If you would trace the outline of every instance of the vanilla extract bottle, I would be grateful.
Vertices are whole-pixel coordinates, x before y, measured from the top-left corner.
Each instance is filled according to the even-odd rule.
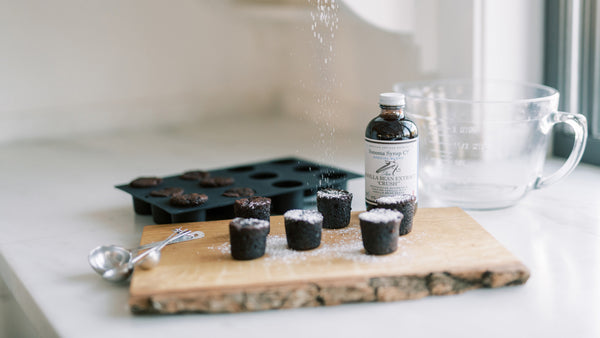
[[[382,93],[379,97],[379,103],[381,110],[380,114],[368,123],[365,134],[366,147],[365,160],[365,195],[367,211],[377,206],[376,200],[381,197],[396,196],[407,194],[412,194],[418,199],[418,155],[419,151],[418,130],[416,124],[405,117],[405,96],[400,93]]]

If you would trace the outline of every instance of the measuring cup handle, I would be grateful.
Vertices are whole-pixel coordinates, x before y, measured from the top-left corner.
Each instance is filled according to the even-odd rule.
[[[557,112],[552,113],[547,117],[544,132],[549,132],[552,130],[552,126],[558,123],[566,123],[574,130],[574,143],[570,154],[566,161],[557,171],[550,175],[545,177],[541,176],[538,177],[533,186],[534,189],[540,189],[555,183],[565,177],[572,172],[580,161],[584,151],[588,135],[587,126],[587,120],[584,115],[557,111]]]

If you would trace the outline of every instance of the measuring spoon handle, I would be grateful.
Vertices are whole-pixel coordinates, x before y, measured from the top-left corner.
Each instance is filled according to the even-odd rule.
[[[201,231],[194,231],[182,237],[172,241],[167,245],[183,242],[189,241],[200,238],[202,238],[206,235]],[[138,247],[134,249],[131,249],[132,252],[136,252],[152,248],[159,245],[165,241],[157,241],[155,242],[149,243]]]
[[[180,233],[179,233],[174,236],[172,235],[168,238],[149,250],[148,250],[143,253],[138,255],[132,260],[130,264],[133,266],[134,265],[149,254],[150,253],[154,251],[160,251],[165,246],[178,239],[190,234],[192,232],[188,230],[186,230]]]

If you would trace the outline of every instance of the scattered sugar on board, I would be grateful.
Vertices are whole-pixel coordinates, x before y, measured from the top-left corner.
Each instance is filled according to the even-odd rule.
[[[412,243],[411,239],[407,237],[403,237],[399,238],[399,249],[395,254],[379,256],[365,254],[357,225],[353,225],[346,228],[323,231],[335,233],[336,239],[336,243],[328,243],[322,242],[318,248],[307,251],[296,251],[288,248],[286,239],[284,235],[278,236],[268,236],[265,262],[272,263],[282,263],[286,264],[305,261],[310,257],[325,257],[331,259],[343,259],[361,263],[367,263],[388,262],[406,259],[410,254],[402,248],[402,244]]]
[[[217,246],[209,246],[208,249],[211,250],[217,250],[224,254],[229,254],[231,250],[231,247],[230,242],[226,242],[222,244]]]
[[[265,264],[284,264],[297,263],[305,261],[311,257],[323,257],[339,259],[344,259],[360,263],[376,263],[398,261],[410,258],[410,254],[404,246],[423,240],[426,236],[422,233],[415,233],[405,236],[399,237],[398,249],[394,254],[377,256],[365,254],[358,228],[358,224],[354,224],[342,229],[327,229],[323,231],[335,233],[336,239],[336,243],[328,243],[322,242],[318,248],[312,250],[302,251],[293,250],[288,248],[285,235],[268,235],[265,256],[263,257]],[[229,241],[220,245],[207,247],[210,250],[216,250],[225,255],[229,255],[231,248]]]

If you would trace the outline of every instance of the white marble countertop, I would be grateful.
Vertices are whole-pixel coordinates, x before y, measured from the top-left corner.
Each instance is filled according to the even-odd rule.
[[[22,142],[0,145],[2,175],[0,189],[2,216],[0,220],[0,276],[39,336],[100,337],[105,335],[156,337],[165,336],[247,337],[382,336],[392,335],[437,337],[596,337],[600,336],[600,184],[600,168],[581,164],[568,179],[546,189],[532,192],[516,206],[504,210],[468,212],[486,229],[530,268],[532,278],[523,286],[469,291],[461,295],[434,297],[402,302],[353,304],[331,307],[214,315],[192,314],[168,316],[133,316],[127,308],[128,287],[104,282],[87,264],[87,253],[96,245],[113,243],[133,247],[139,240],[144,225],[152,224],[151,217],[134,215],[129,196],[112,187],[144,174],[165,175],[195,168],[208,169],[292,155],[363,172],[363,142],[361,133],[336,133],[333,139],[320,137],[321,130],[306,123],[287,120],[254,121],[249,118],[233,121],[217,121],[170,130],[129,132]],[[358,179],[350,182],[348,189],[355,193],[354,210],[363,210],[364,180]],[[561,160],[550,159],[550,170],[557,167]],[[423,199],[422,207],[435,206]],[[327,149],[333,156],[323,155],[322,149]]]

